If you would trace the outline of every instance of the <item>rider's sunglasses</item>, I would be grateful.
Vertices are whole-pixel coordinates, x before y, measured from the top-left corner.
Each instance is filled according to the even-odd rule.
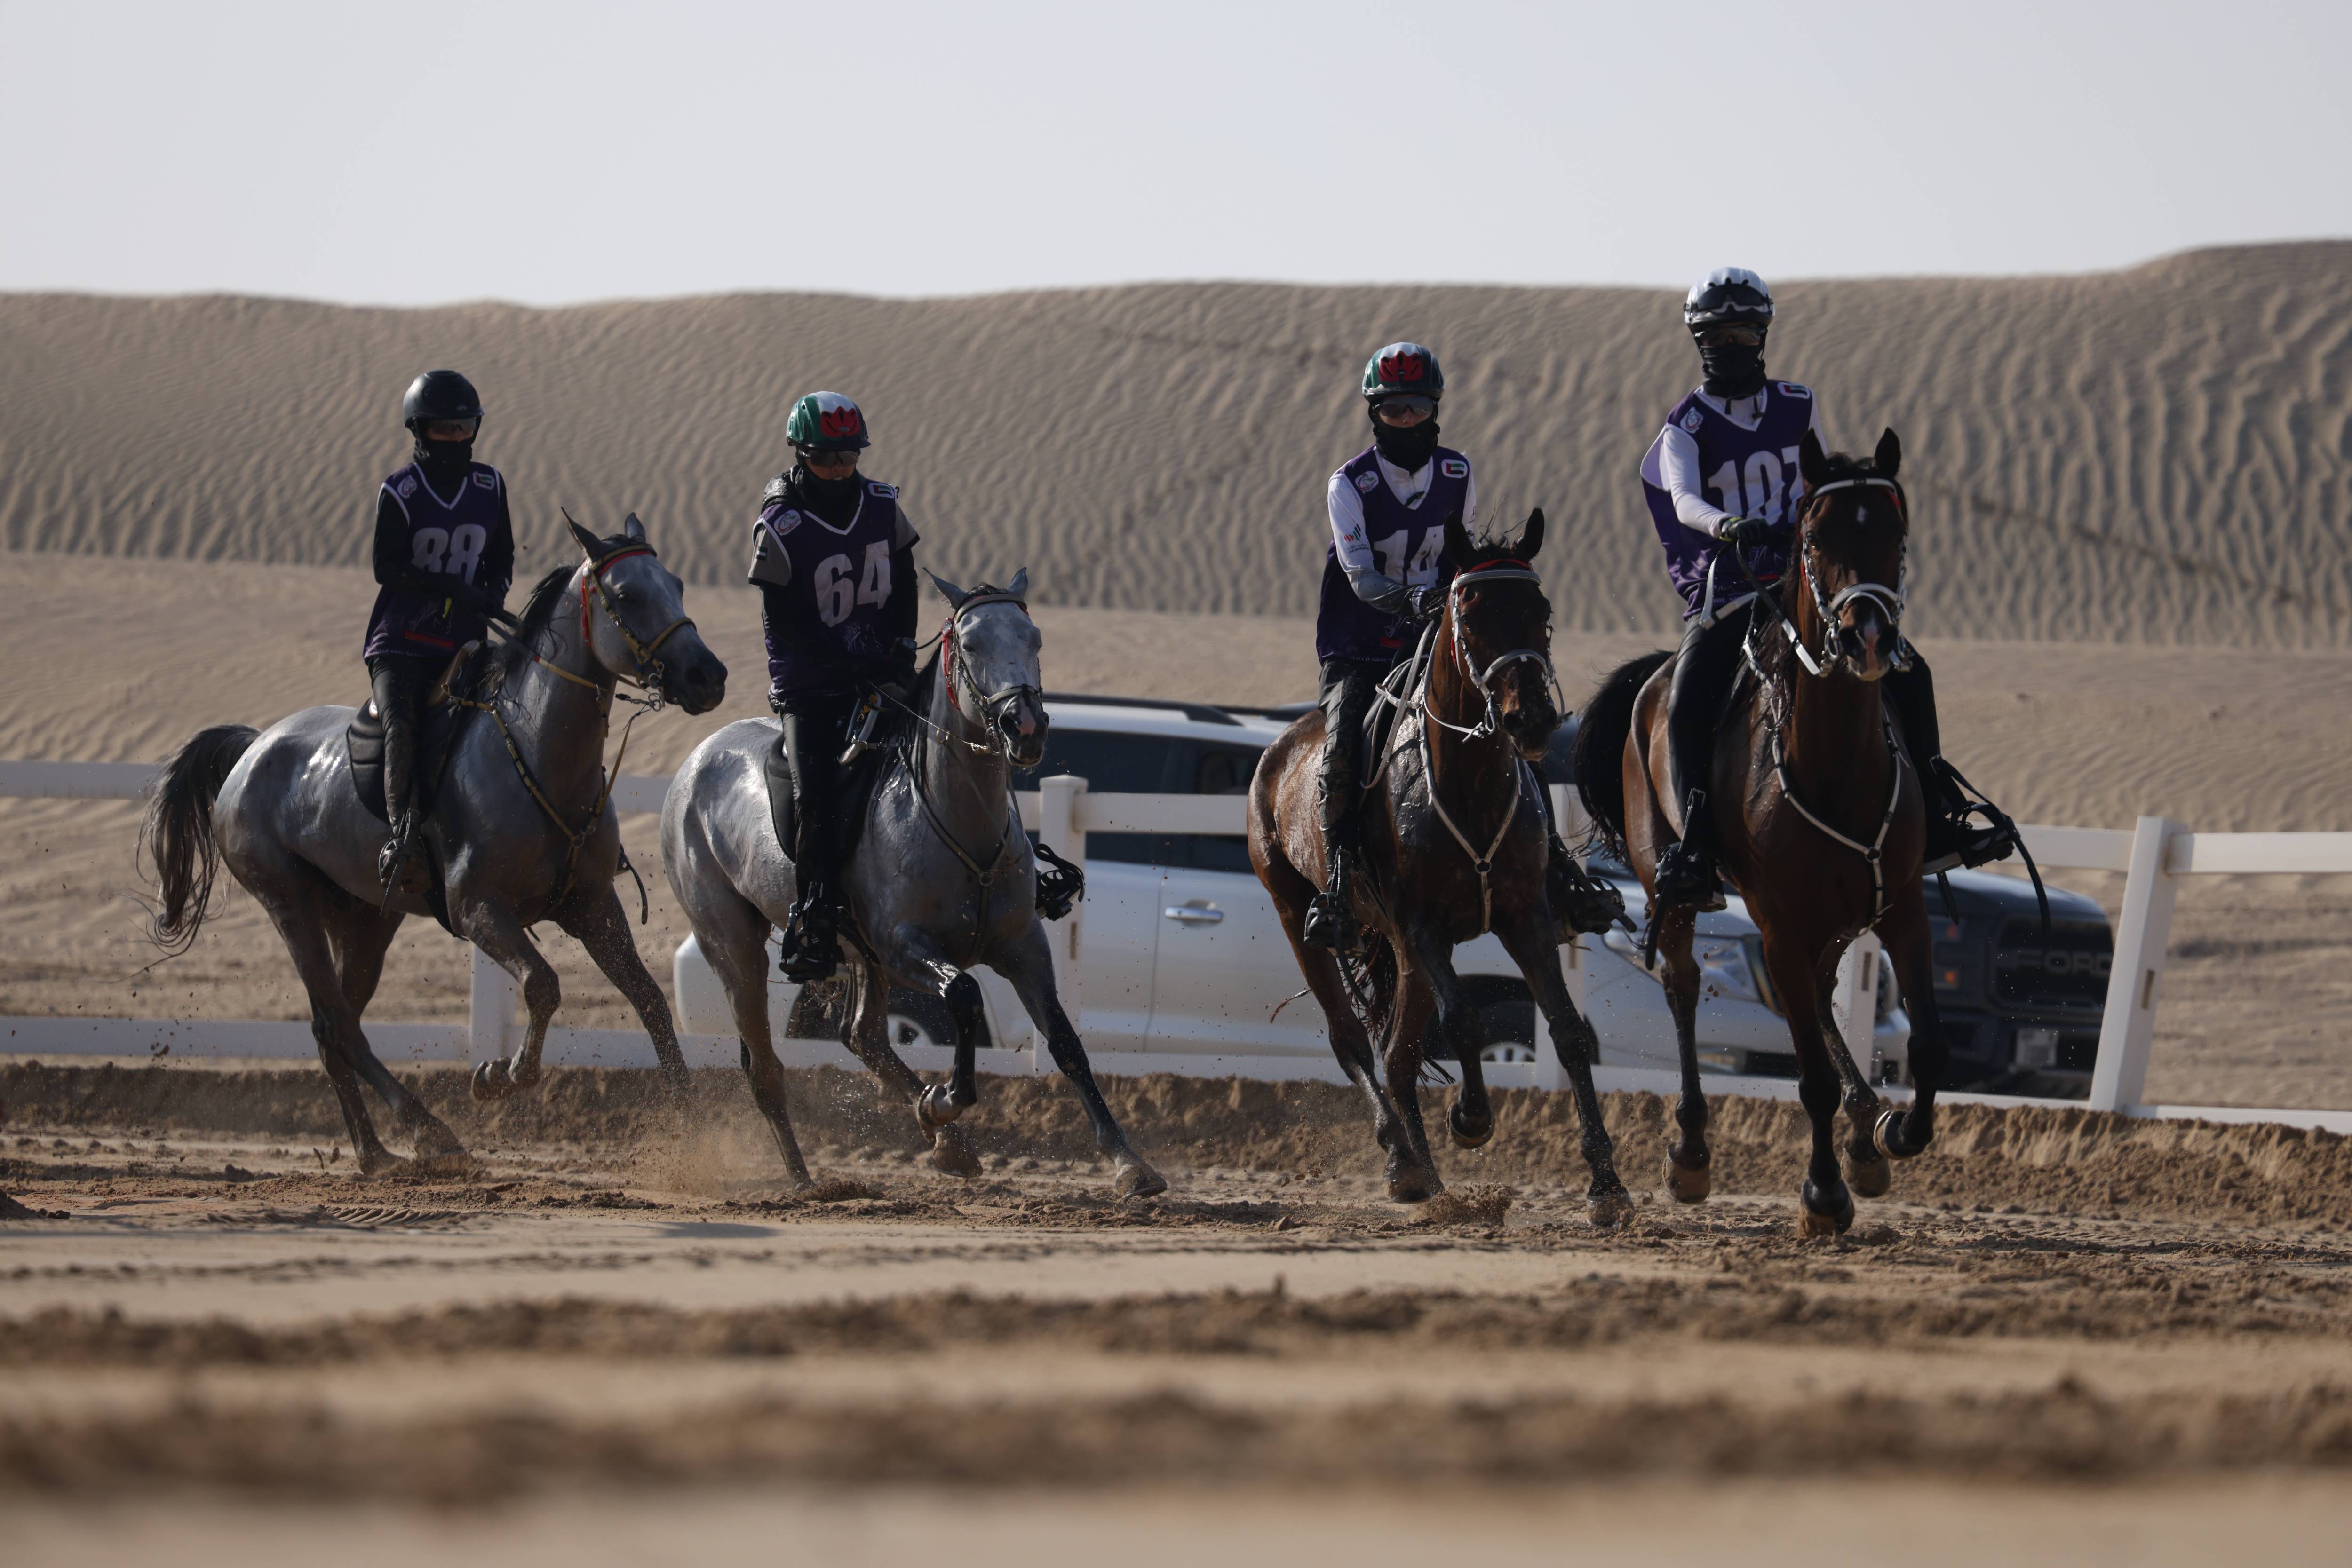
[[[1434,414],[1437,405],[1434,399],[1425,396],[1413,395],[1391,397],[1381,401],[1375,408],[1375,416],[1381,423],[1395,426],[1411,426],[1423,422]]]
[[[858,461],[858,454],[855,449],[837,451],[802,450],[800,456],[803,465],[813,472],[847,472],[856,468]]]
[[[1754,347],[1760,346],[1764,340],[1762,332],[1755,328],[1727,325],[1706,328],[1697,335],[1697,343],[1703,347],[1727,345]]]
[[[478,419],[436,420],[426,422],[425,430],[428,440],[461,441],[473,439],[478,428]]]

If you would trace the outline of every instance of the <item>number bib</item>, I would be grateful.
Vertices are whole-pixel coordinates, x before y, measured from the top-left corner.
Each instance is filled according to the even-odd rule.
[[[780,591],[781,600],[769,598],[764,621],[772,698],[848,690],[856,666],[885,662],[890,653],[881,615],[894,591],[892,557],[901,528],[895,487],[866,480],[855,512],[845,526],[837,528],[784,497],[775,497],[764,507],[756,528],[758,550],[763,558],[773,552],[784,569],[763,576],[755,567],[754,579]],[[791,615],[794,624],[783,628],[772,623],[778,615]]]
[[[383,487],[407,521],[407,565],[418,572],[446,578],[453,586],[492,587],[480,579],[479,569],[486,551],[508,528],[502,476],[488,465],[474,464],[453,497],[444,498],[433,486],[415,463],[390,476]],[[363,656],[371,659],[387,654],[445,655],[462,643],[484,636],[486,623],[479,612],[450,603],[448,595],[385,587],[379,591],[370,620]]]
[[[1444,554],[1444,523],[1465,507],[1470,481],[1469,462],[1461,453],[1440,446],[1433,456],[1429,487],[1412,507],[1397,497],[1381,472],[1375,448],[1368,447],[1339,470],[1361,497],[1366,539],[1381,575],[1417,588],[1450,580],[1454,569]],[[1318,659],[1392,660],[1408,649],[1416,632],[1408,621],[1379,611],[1358,598],[1347,579],[1335,543],[1328,546],[1316,632]]]
[[[1768,382],[1764,415],[1756,430],[1745,429],[1707,404],[1695,391],[1669,413],[1667,423],[1688,434],[1698,450],[1702,493],[1708,503],[1730,513],[1778,524],[1792,521],[1804,487],[1798,467],[1799,444],[1814,414],[1811,390],[1793,382]],[[1694,614],[1703,608],[1709,566],[1716,566],[1714,598],[1718,604],[1749,591],[1746,580],[1728,564],[1715,564],[1727,547],[1684,525],[1675,512],[1673,498],[1656,479],[1655,446],[1643,465],[1644,491],[1656,531],[1667,555],[1670,578]],[[1748,564],[1761,580],[1776,580],[1785,564],[1778,550],[1749,551]]]

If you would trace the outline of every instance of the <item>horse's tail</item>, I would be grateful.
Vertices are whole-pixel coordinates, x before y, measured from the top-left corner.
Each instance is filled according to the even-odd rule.
[[[151,938],[169,957],[185,951],[193,943],[207,914],[221,857],[214,833],[213,808],[231,769],[258,737],[259,731],[248,726],[226,725],[201,730],[163,768],[142,828],[141,845],[152,862],[161,902],[151,912]]]
[[[1573,756],[1575,782],[1585,810],[1594,826],[1601,844],[1621,862],[1626,857],[1626,817],[1622,756],[1631,730],[1635,700],[1645,683],[1672,655],[1663,650],[1639,655],[1610,673],[1581,709]]]

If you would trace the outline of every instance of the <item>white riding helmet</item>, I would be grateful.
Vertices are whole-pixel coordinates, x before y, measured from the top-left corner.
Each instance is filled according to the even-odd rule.
[[[1774,317],[1774,306],[1769,287],[1759,276],[1741,267],[1719,267],[1691,287],[1683,310],[1685,326],[1695,333],[1709,326],[1734,322],[1768,328]]]

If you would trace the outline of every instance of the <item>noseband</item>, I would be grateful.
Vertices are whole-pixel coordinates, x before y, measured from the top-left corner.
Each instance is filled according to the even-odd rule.
[[[968,612],[992,603],[1012,603],[1027,614],[1026,601],[1006,591],[983,591],[971,596],[953,608],[941,630],[940,638],[947,696],[950,708],[961,715],[965,710],[958,695],[960,688],[971,697],[973,714],[988,737],[988,746],[973,749],[1009,755],[1009,740],[1004,734],[1004,714],[1025,696],[1034,696],[1043,706],[1042,687],[1025,685],[1014,686],[992,695],[981,690],[972,677],[969,662],[958,656],[960,619]]]
[[[1906,598],[1900,584],[1904,574],[1899,568],[1897,586],[1860,580],[1832,596],[1824,594],[1815,551],[1809,533],[1800,543],[1799,553],[1807,588],[1822,627],[1819,657],[1806,648],[1792,620],[1784,619],[1782,625],[1795,653],[1809,674],[1818,677],[1839,674],[1852,663],[1852,656],[1843,648],[1837,620],[1846,608],[1859,601],[1868,601],[1879,609],[1896,636],[1890,662],[1898,670],[1909,669],[1913,659],[1899,629]],[[1902,488],[1891,478],[1862,477],[1830,482],[1809,492],[1804,507],[1809,516],[1816,513],[1818,499],[1834,491],[1855,488],[1881,488],[1892,494],[1898,518],[1907,519],[1907,507]],[[1903,545],[1903,557],[1907,562],[1907,538]],[[1866,507],[1856,519],[1866,520]]]

